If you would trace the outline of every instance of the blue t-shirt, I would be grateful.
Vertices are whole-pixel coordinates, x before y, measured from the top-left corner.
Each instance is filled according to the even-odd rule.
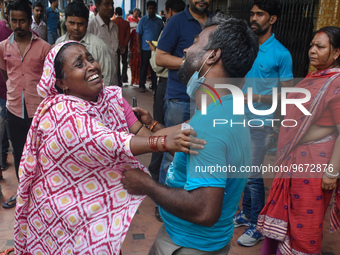
[[[244,117],[240,115],[233,116],[232,112],[233,106],[232,99],[232,95],[228,95],[221,98],[222,102],[222,106],[218,101],[217,105],[212,103],[207,108],[207,115],[201,115],[201,111],[196,111],[189,124],[192,126],[197,133],[197,137],[204,138],[207,142],[204,149],[199,151],[198,155],[190,155],[183,153],[175,153],[174,159],[168,170],[166,183],[169,187],[180,188],[187,190],[193,190],[202,187],[219,187],[224,189],[224,196],[221,216],[217,223],[211,227],[201,226],[181,219],[171,214],[164,209],[160,208],[161,215],[167,232],[172,240],[178,245],[185,247],[206,251],[215,251],[221,249],[228,244],[232,237],[234,229],[233,216],[235,213],[247,180],[247,173],[242,173],[238,171],[243,166],[249,166],[251,163],[251,155],[250,132],[248,126],[238,125],[230,126],[230,121],[239,123],[244,121]],[[219,173],[210,173],[203,170],[211,166],[216,168],[232,166],[236,173],[219,171]],[[220,125],[213,126],[214,119],[227,119],[229,123]]]
[[[244,94],[248,92],[248,87],[252,87],[253,94],[272,95],[272,88],[276,87],[280,93],[281,87],[280,82],[293,79],[292,64],[292,58],[290,52],[276,39],[274,34],[259,47],[258,55],[251,69],[246,75],[245,84],[242,89]],[[265,121],[265,119],[273,119],[274,113],[267,115],[256,115],[249,111],[248,105],[245,105],[245,113],[248,119],[261,119],[264,123],[265,126],[272,126],[272,121]],[[258,110],[266,110],[271,108],[271,105],[261,103],[253,102],[254,108]],[[262,123],[253,121],[251,125],[259,125]]]
[[[146,51],[150,51],[150,48],[146,40],[150,41],[157,41],[160,34],[164,26],[164,24],[160,16],[156,15],[152,20],[149,16],[150,15],[144,15],[146,16],[142,17],[138,24],[136,31],[137,33],[138,34],[142,36],[142,50]]]
[[[57,34],[57,24],[60,18],[60,14],[58,10],[57,9],[53,10],[51,7],[47,7],[46,10],[47,19],[46,26],[47,24],[47,29]]]
[[[174,56],[182,58],[184,54],[183,50],[189,47],[193,44],[194,38],[197,35],[202,31],[202,27],[200,23],[192,16],[189,10],[189,5],[187,5],[185,10],[171,17],[168,21],[160,38],[158,42],[157,48],[170,54]],[[177,75],[178,69],[169,69],[165,99],[180,99],[178,100],[189,102],[190,100],[189,96],[186,93],[186,85],[182,83],[179,79]]]

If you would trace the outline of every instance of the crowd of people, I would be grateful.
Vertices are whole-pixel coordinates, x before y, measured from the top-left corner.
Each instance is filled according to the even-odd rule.
[[[340,228],[340,189],[338,182],[340,167],[340,84],[340,28],[329,26],[316,31],[309,48],[310,65],[316,69],[295,85],[293,78],[293,61],[290,53],[275,37],[273,32],[281,13],[279,0],[255,0],[250,11],[250,26],[243,20],[208,11],[211,0],[189,0],[188,6],[181,0],[166,0],[162,17],[156,14],[157,3],[151,0],[146,3],[147,14],[142,17],[139,9],[135,8],[125,20],[122,7],[114,8],[113,0],[76,1],[68,1],[61,18],[57,0],[50,0],[49,8],[37,1],[32,5],[28,0],[1,0],[0,39],[0,152],[1,171],[7,168],[8,140],[12,143],[15,169],[19,184],[17,193],[2,203],[3,208],[15,208],[14,242],[16,254],[122,254],[121,246],[136,210],[146,195],[154,201],[156,218],[163,223],[150,250],[149,255],[179,255],[183,254],[225,255],[229,252],[235,227],[248,227],[236,243],[250,248],[263,240],[261,255],[321,254],[322,233],[326,211],[331,202],[331,230]],[[280,101],[282,88],[297,89],[281,97],[289,101],[284,119],[296,121],[296,126],[281,126],[275,164],[289,170],[276,173],[266,202],[262,169],[266,152],[273,137],[273,95],[275,90]],[[151,77],[151,88],[154,92],[153,118],[145,109],[137,107],[132,109],[122,95],[123,84],[128,82],[128,62],[131,70],[131,84],[138,84],[140,93],[145,93],[147,76]],[[152,152],[151,164],[146,168],[134,156]],[[244,115],[234,113],[238,110],[234,100],[244,100]],[[219,125],[215,120],[228,120],[239,125]],[[249,166],[257,170],[248,173],[240,169]],[[215,171],[231,165],[234,171]],[[293,100],[305,100],[299,104]]]

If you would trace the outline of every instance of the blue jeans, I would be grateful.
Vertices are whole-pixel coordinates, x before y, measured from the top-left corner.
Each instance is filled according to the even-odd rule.
[[[191,113],[195,113],[194,112],[196,105],[193,103],[182,101],[180,101],[176,99],[169,99],[171,100],[166,100],[164,104],[164,120],[166,127],[177,125],[186,121],[190,119],[191,117]],[[165,183],[167,171],[173,159],[172,155],[166,152],[164,154],[163,152],[163,157],[160,169],[159,178],[159,183],[165,184],[163,183]]]
[[[253,172],[249,173],[248,179],[244,190],[244,194],[242,203],[243,207],[243,212],[247,218],[249,218],[251,223],[256,225],[258,216],[264,206],[265,200],[265,190],[262,175],[262,168],[257,172]],[[273,138],[273,131],[272,127],[262,126],[264,127],[250,127],[251,139],[252,166],[259,166],[263,163],[266,152]]]
[[[6,128],[6,119],[7,115],[6,106],[6,99],[0,98],[0,153],[0,164],[1,166],[2,158],[2,139],[4,135]]]
[[[59,36],[58,35],[58,34],[54,32],[49,30],[48,28],[47,31],[48,42],[50,45],[54,45]]]

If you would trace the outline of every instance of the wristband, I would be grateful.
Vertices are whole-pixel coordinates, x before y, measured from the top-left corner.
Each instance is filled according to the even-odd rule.
[[[339,172],[336,174],[332,174],[328,172],[328,168],[326,168],[324,174],[325,172],[325,175],[329,178],[334,179],[338,178],[339,174]]]
[[[154,121],[154,122],[149,128],[149,129],[151,132],[158,123],[158,121]]]

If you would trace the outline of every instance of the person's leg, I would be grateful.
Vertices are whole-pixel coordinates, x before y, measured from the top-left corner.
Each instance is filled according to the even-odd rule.
[[[122,82],[123,82],[127,83],[128,81],[127,71],[128,63],[128,59],[127,61],[128,55],[128,48],[126,45],[124,54],[121,55],[122,63],[122,69],[121,76]]]
[[[1,98],[0,99],[0,139],[1,142],[4,135],[5,131],[6,111],[6,100]],[[1,168],[0,170],[0,179],[4,178],[2,176]],[[2,141],[0,144],[0,151],[2,152]],[[2,154],[1,152],[0,155],[0,162],[2,162]]]
[[[215,251],[204,251],[190,248],[182,247],[174,252],[172,255],[226,255],[228,254],[231,247],[231,243],[229,242],[226,246],[219,250]]]
[[[196,107],[197,106],[193,103],[180,101],[176,99],[172,99],[170,100],[166,100],[164,103],[164,119],[166,127],[174,126],[175,125],[182,123],[190,119],[191,115]],[[160,182],[164,180],[165,183],[167,171],[173,159],[173,156],[167,152],[165,152],[164,154],[163,152],[163,157],[160,169]]]
[[[149,60],[147,52],[142,50],[141,57],[140,74],[140,81],[139,86],[140,90],[144,92],[145,91],[145,87],[147,72],[147,70],[149,66]]]
[[[171,255],[177,250],[181,248],[181,247],[175,244],[171,239],[167,233],[163,224],[160,228],[158,234],[157,234],[154,242],[149,251],[148,255]]]
[[[250,127],[251,139],[252,163],[252,167],[257,166],[257,171],[253,171],[249,174],[246,186],[247,187],[245,191],[250,195],[250,202],[251,208],[249,221],[251,225],[245,232],[238,240],[238,243],[245,246],[252,246],[256,245],[259,241],[263,240],[263,235],[256,230],[257,218],[264,206],[265,198],[265,192],[264,185],[262,177],[262,170],[261,166],[264,160],[265,154],[272,138],[273,131],[271,127],[262,127]],[[249,197],[246,196],[246,200],[242,201],[246,202],[242,205],[245,206],[245,213],[249,218]]]
[[[19,181],[18,171],[22,154],[27,135],[28,132],[32,121],[32,118],[28,118],[26,113],[24,119],[21,118],[16,116],[9,111],[8,112],[8,120],[11,139],[12,144],[13,148],[13,152],[15,169],[17,176],[17,177]]]
[[[120,62],[121,57],[119,48],[117,51],[118,62],[117,67],[118,86],[122,87],[121,73]]]
[[[53,33],[49,30],[47,28],[47,35],[48,43],[51,45],[55,44],[54,43],[54,38]]]

